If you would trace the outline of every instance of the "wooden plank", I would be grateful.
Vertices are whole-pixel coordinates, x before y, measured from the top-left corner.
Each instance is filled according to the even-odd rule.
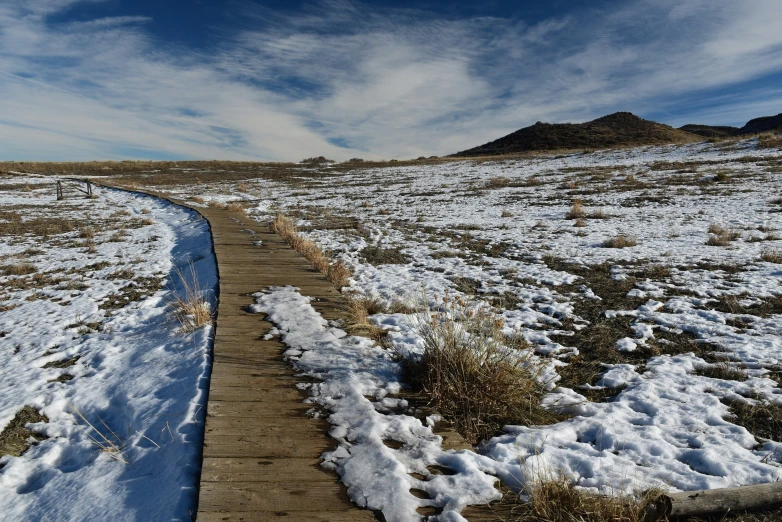
[[[338,484],[338,478],[335,473],[325,470],[320,464],[320,459],[314,458],[261,459],[253,458],[217,458],[209,457],[204,459],[202,469],[202,481],[207,482],[279,482],[282,476],[289,482],[300,482],[329,481]]]
[[[288,417],[306,417],[308,412],[316,406],[311,404],[295,403],[287,402],[283,404],[276,404],[272,407],[263,407],[264,401],[240,401],[236,400],[226,401],[220,400],[215,397],[210,397],[207,406],[207,415],[211,417],[220,416],[247,417],[258,418],[270,416],[275,417],[285,416]]]
[[[238,512],[234,511],[218,512],[198,512],[197,522],[232,522],[263,521],[318,522],[368,522],[377,520],[372,512],[355,510],[335,511],[247,511]]]
[[[281,511],[298,512],[312,511],[315,505],[322,512],[345,510],[345,503],[338,501],[346,497],[342,487],[336,483],[309,482],[293,484],[285,482],[203,482],[200,491],[201,503],[210,506],[209,511],[266,511],[277,512]]]

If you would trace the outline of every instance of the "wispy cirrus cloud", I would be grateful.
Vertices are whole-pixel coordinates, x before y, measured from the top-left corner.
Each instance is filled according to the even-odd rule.
[[[763,79],[782,72],[782,5],[774,0],[748,0],[739,6],[726,0],[643,0],[552,16],[536,23],[493,17],[454,18],[422,10],[382,8],[346,1],[314,3],[295,13],[283,13],[240,3],[242,26],[217,27],[218,44],[204,50],[166,44],[148,32],[149,16],[123,16],[70,20],[64,14],[81,3],[76,0],[36,0],[32,2],[9,1],[0,6],[0,156],[7,158],[76,159],[135,157],[172,158],[221,158],[291,160],[322,154],[339,159],[350,157],[405,157],[448,153],[477,145],[538,120],[579,121],[617,110],[632,110],[644,115],[666,115],[671,123],[682,123],[695,116],[705,123],[738,123],[782,105],[782,93],[763,83]],[[713,106],[697,101],[713,95]]]

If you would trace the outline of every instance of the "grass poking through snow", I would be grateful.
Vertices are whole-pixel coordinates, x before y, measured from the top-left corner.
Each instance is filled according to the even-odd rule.
[[[542,368],[528,356],[513,348],[513,342],[502,334],[502,321],[486,308],[478,307],[458,297],[452,299],[446,296],[442,310],[417,320],[415,326],[424,344],[423,354],[404,361],[407,380],[431,398],[436,409],[468,440],[475,443],[495,435],[506,425],[535,425],[548,424],[561,420],[560,416],[542,409],[539,404],[544,392],[544,384],[538,380]]]

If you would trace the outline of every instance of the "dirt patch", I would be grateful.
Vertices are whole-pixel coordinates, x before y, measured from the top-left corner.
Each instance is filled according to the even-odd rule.
[[[778,442],[782,442],[782,407],[773,404],[765,400],[756,400],[755,404],[742,400],[736,400],[730,401],[723,398],[722,402],[729,406],[731,416],[726,419],[730,422],[744,427],[754,436],[761,439],[769,439]]]
[[[48,418],[40,413],[34,408],[30,406],[26,406],[18,411],[16,415],[0,434],[0,456],[4,455],[19,456],[23,454],[35,441],[40,441],[47,438],[43,435],[33,431],[26,427],[27,424],[33,423],[48,422]]]
[[[359,253],[366,262],[376,266],[387,264],[404,264],[409,262],[410,258],[396,249],[388,248],[383,248],[375,246],[367,246]]]
[[[163,288],[163,283],[160,278],[153,276],[148,277],[144,276],[139,276],[128,284],[120,288],[118,292],[107,296],[103,302],[99,304],[99,309],[106,310],[115,310],[120,309],[132,303],[147,298]]]

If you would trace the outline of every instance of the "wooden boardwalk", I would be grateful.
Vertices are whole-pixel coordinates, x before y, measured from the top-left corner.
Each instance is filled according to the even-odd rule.
[[[213,364],[208,399],[197,522],[270,521],[279,520],[325,522],[350,522],[383,520],[382,516],[356,506],[350,502],[337,474],[321,468],[320,454],[334,448],[336,442],[327,435],[329,427],[324,419],[314,419],[305,414],[311,406],[303,403],[308,394],[295,385],[304,381],[305,377],[297,377],[281,355],[287,348],[277,339],[263,340],[263,336],[274,326],[260,314],[246,312],[246,307],[255,303],[252,294],[272,286],[296,285],[302,294],[313,298],[312,306],[327,320],[344,318],[345,302],[341,294],[299,254],[268,228],[241,214],[213,207],[196,209],[209,221],[219,273],[219,297],[213,353]],[[475,522],[499,520],[487,506],[465,508],[462,515]],[[471,448],[461,436],[450,429],[436,432],[443,437],[443,449]],[[190,208],[186,203],[157,193],[144,192]],[[421,514],[434,514],[425,508]]]
[[[210,384],[198,512],[199,522],[272,520],[321,521],[375,521],[374,514],[351,504],[336,474],[320,468],[320,455],[334,446],[325,420],[307,417],[306,393],[297,389],[296,383],[301,381],[281,356],[285,348],[278,340],[263,340],[262,336],[273,327],[261,315],[246,312],[244,308],[254,302],[252,294],[274,285],[295,285],[303,294],[318,299],[312,305],[327,319],[338,318],[341,294],[301,256],[267,228],[236,213],[214,208],[198,209],[210,222],[219,271],[220,293],[214,348],[214,362]]]

